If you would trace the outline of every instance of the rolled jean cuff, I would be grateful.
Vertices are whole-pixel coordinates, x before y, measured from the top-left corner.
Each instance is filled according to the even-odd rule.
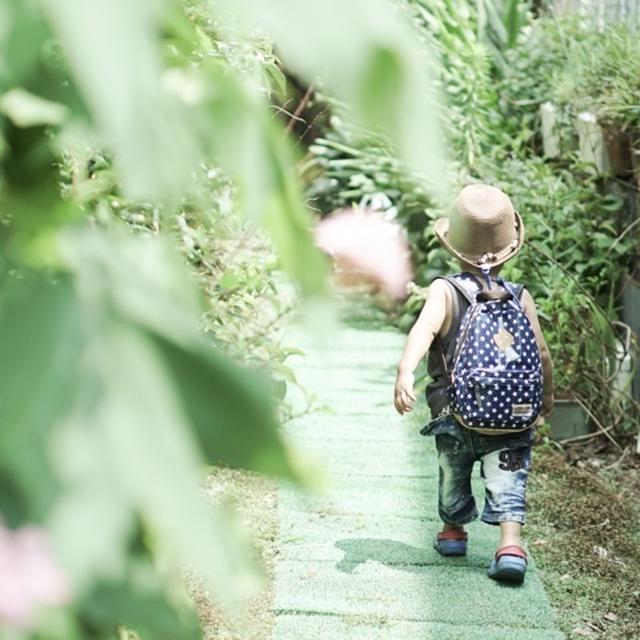
[[[498,525],[502,522],[509,521],[513,521],[518,522],[523,526],[526,522],[526,514],[520,513],[507,512],[491,516],[483,515],[480,520],[486,523],[494,525]]]
[[[468,515],[464,515],[454,520],[451,519],[444,514],[442,510],[439,510],[439,515],[441,520],[447,524],[462,525],[469,524],[478,518],[479,512],[475,506],[469,513]]]

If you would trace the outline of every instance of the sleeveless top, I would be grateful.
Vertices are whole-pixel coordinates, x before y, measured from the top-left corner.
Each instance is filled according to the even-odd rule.
[[[445,336],[438,334],[433,341],[428,354],[427,365],[427,370],[431,380],[427,385],[425,391],[427,402],[431,412],[432,419],[437,417],[441,411],[448,406],[447,389],[449,385],[449,378],[447,372],[452,370],[454,354],[458,335],[462,319],[470,304],[468,300],[453,286],[447,282],[451,297],[452,306],[451,311],[451,324]],[[461,277],[457,278],[473,296],[483,288],[479,278],[469,273],[464,272],[456,275]],[[486,431],[490,434],[494,436],[494,432]],[[523,290],[523,287],[520,291],[520,297]],[[473,430],[481,433],[481,430]]]
[[[427,384],[425,392],[432,418],[435,418],[448,405],[447,390],[449,383],[447,372],[453,368],[453,358],[456,345],[456,341],[462,318],[470,304],[457,289],[447,282],[451,296],[452,309],[450,326],[445,336],[437,335],[433,341],[428,354],[427,368],[431,381]],[[462,273],[460,279],[464,285],[468,287],[472,295],[480,290],[480,282],[470,274]],[[446,358],[446,371],[444,364]]]

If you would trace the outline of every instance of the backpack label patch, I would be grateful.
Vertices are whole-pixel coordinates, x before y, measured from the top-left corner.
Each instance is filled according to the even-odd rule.
[[[533,411],[533,404],[513,404],[512,407],[512,411],[511,415],[514,417],[528,417],[532,415]]]
[[[512,345],[514,341],[514,336],[508,331],[505,328],[501,328],[499,332],[493,336],[494,341],[500,350],[504,353],[506,353]]]

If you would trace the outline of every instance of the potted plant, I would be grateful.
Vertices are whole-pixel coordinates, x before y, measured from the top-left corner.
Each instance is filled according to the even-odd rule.
[[[628,275],[624,278],[622,301],[623,299],[623,310],[622,317],[624,322],[629,325],[633,335],[637,340],[640,335],[640,280],[636,280],[633,276]],[[640,402],[640,362],[636,361],[634,378],[632,384],[632,394],[635,401]],[[637,344],[635,352],[637,353]]]
[[[556,440],[564,440],[588,434],[594,429],[588,413],[579,401],[577,400],[568,393],[563,393],[556,399],[553,414],[546,420],[549,424],[552,438]]]
[[[623,373],[629,378],[630,330],[626,324],[610,320],[611,314],[605,312],[587,295],[568,287],[563,291],[555,290],[554,302],[544,309],[550,311],[550,316],[543,325],[546,339],[550,347],[554,370],[554,382],[556,402],[553,414],[548,420],[553,439],[565,440],[587,435],[595,430],[608,433],[615,428],[623,433],[633,427],[628,408],[633,402],[628,389],[628,379],[623,385]]]
[[[631,170],[636,187],[640,188],[640,132],[636,131],[630,137],[630,152]]]
[[[631,138],[627,128],[609,120],[603,120],[600,123],[609,166],[609,170],[613,175],[623,177],[630,176],[633,172]]]

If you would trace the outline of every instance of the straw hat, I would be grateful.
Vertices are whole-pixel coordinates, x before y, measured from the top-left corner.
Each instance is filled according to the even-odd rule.
[[[521,249],[524,239],[524,226],[520,215],[514,209],[509,197],[499,189],[492,186],[481,184],[472,184],[463,188],[456,198],[448,218],[438,218],[434,225],[434,230],[439,240],[450,253],[467,264],[478,268],[498,266],[510,259]]]

